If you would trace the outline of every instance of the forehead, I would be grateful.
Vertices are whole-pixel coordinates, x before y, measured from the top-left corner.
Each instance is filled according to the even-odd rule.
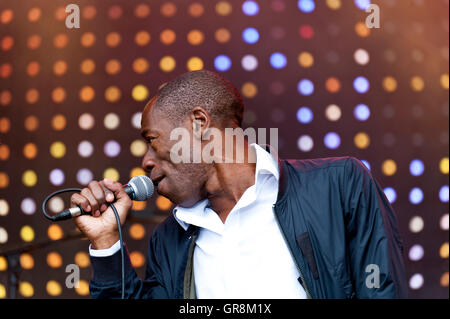
[[[141,124],[141,133],[144,134],[148,132],[155,132],[159,133],[162,131],[167,130],[171,123],[169,121],[166,117],[162,116],[161,112],[160,112],[155,108],[156,102],[156,95],[148,102],[144,109],[142,113]]]

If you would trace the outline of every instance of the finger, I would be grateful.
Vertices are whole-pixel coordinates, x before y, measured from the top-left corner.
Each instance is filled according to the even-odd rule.
[[[85,188],[81,191],[81,195],[85,197],[89,202],[90,205],[92,209],[91,211],[93,216],[98,209],[99,211],[99,205],[96,199],[89,188]]]
[[[108,179],[104,179],[103,183],[108,190],[112,191],[113,195],[119,200],[125,197],[127,197],[129,198],[124,189],[122,185],[122,184],[113,181]]]
[[[77,193],[76,193],[71,196],[71,207],[81,206],[82,208],[85,212],[89,212],[91,211],[91,207],[87,198]]]
[[[105,194],[102,187],[99,182],[95,181],[91,181],[88,185],[88,187],[91,191],[93,195],[97,201],[99,207],[106,202],[105,198]]]
[[[113,202],[115,198],[114,195],[115,194],[111,191],[106,187],[105,188],[104,180],[100,182],[101,187],[102,187],[105,194],[105,198],[108,203]]]

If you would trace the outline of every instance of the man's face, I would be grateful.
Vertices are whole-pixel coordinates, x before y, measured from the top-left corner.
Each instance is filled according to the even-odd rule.
[[[166,197],[176,204],[186,207],[189,207],[205,197],[203,189],[207,178],[207,169],[204,164],[184,163],[174,164],[171,160],[171,149],[173,145],[177,143],[177,140],[170,140],[170,132],[177,127],[183,127],[192,133],[192,123],[189,118],[178,126],[168,117],[154,107],[155,97],[147,105],[142,113],[141,128],[141,134],[147,143],[148,149],[143,159],[142,166],[149,174],[150,178],[154,181],[158,193]]]

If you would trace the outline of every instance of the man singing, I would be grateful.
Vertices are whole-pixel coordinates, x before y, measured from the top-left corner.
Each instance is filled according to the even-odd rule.
[[[163,86],[144,108],[140,132],[149,145],[142,164],[157,188],[158,192],[176,204],[172,214],[154,230],[149,243],[145,280],[138,279],[127,254],[125,264],[125,298],[405,298],[407,294],[402,245],[394,212],[381,187],[364,165],[355,157],[341,157],[282,161],[265,147],[245,142],[243,161],[237,161],[238,145],[233,142],[231,156],[228,142],[215,135],[213,140],[206,137],[213,129],[226,135],[226,129],[241,128],[244,106],[237,89],[221,76],[209,71],[197,71],[184,74]],[[92,182],[78,194],[71,197],[72,205],[78,205],[91,214],[77,217],[75,223],[91,242],[90,253],[93,272],[90,288],[93,298],[121,298],[121,261],[119,238],[115,216],[108,204],[114,202],[123,225],[130,210],[132,202],[119,183],[106,180]],[[179,141],[170,137],[177,127],[188,131],[192,142],[187,144],[187,160],[175,161],[174,149]],[[195,142],[203,152],[210,143],[223,152],[213,153],[213,160],[193,161]]]

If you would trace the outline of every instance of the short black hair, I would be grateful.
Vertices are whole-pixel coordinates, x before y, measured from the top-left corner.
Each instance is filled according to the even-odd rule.
[[[244,108],[244,104],[240,94],[236,87],[230,82],[218,74],[214,72],[206,70],[202,70],[185,73],[162,86],[156,94],[155,108],[180,124],[184,120],[194,107],[201,106],[209,113],[212,119],[224,126],[233,120],[241,128]]]

